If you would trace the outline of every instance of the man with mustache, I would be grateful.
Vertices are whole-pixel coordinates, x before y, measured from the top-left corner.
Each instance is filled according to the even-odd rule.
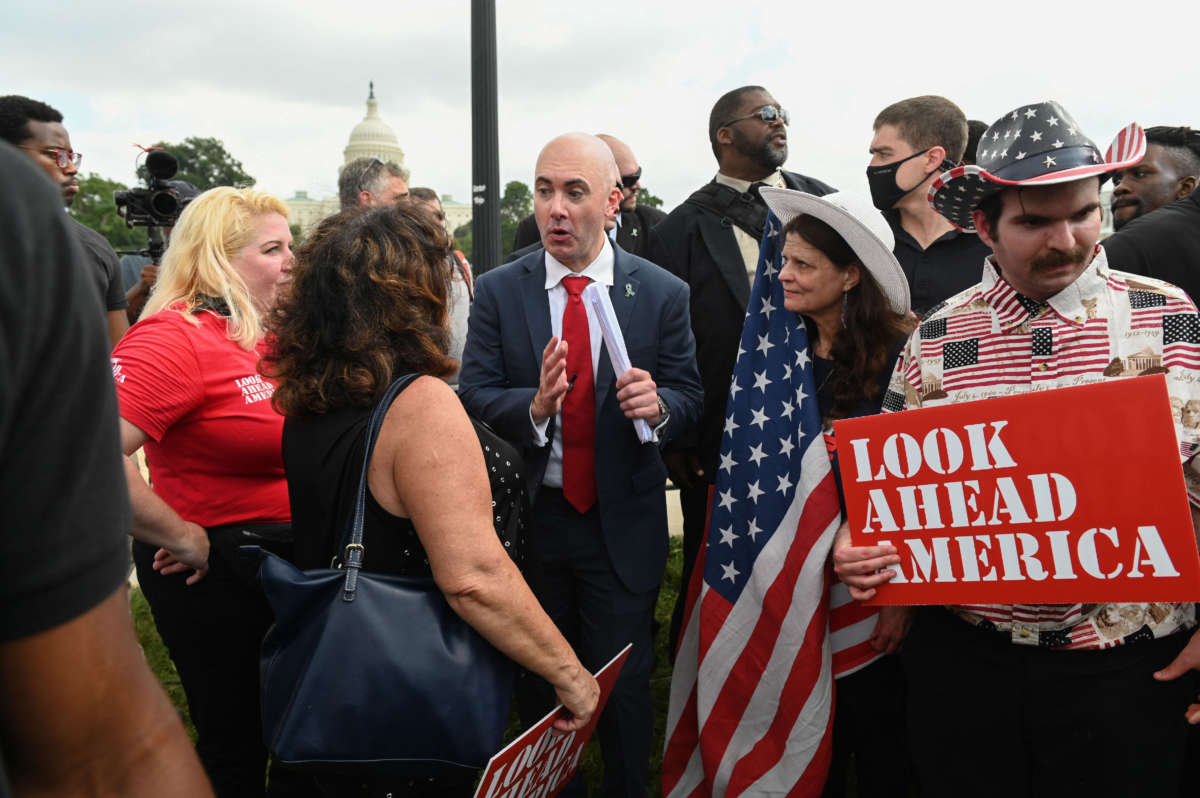
[[[15,146],[61,187],[64,205],[69,207],[79,191],[77,176],[82,155],[74,151],[67,131],[62,123],[63,115],[45,103],[18,95],[0,96],[0,138]],[[73,216],[68,215],[69,223],[100,292],[107,314],[107,326],[111,349],[121,338],[128,326],[125,310],[127,302],[124,290],[120,263],[113,248],[103,236],[78,222]]]
[[[1121,180],[1113,192],[1113,217],[1119,231],[1102,242],[1110,261],[1124,270],[1164,280],[1183,288],[1195,303],[1200,296],[1200,147],[1200,130],[1183,127],[1147,129],[1147,156],[1141,163],[1120,173]],[[1124,218],[1133,210],[1132,220]]]
[[[995,122],[981,140],[977,165],[956,167],[935,179],[928,194],[931,205],[959,229],[975,230],[992,251],[979,284],[950,300],[921,323],[904,349],[883,402],[885,412],[1011,395],[1141,374],[1148,357],[1166,377],[1173,406],[1200,399],[1195,370],[1178,353],[1200,343],[1200,317],[1183,291],[1167,283],[1114,270],[1098,241],[1101,223],[1099,186],[1108,173],[1134,166],[1145,153],[1145,135],[1136,123],[1121,130],[1105,157],[1059,104],[1051,101],[1018,107]],[[923,796],[974,796],[1125,795],[1181,795],[1187,724],[1200,722],[1192,671],[1200,667],[1200,646],[1195,603],[1166,604],[973,605],[919,608],[901,656],[908,683],[908,731]],[[895,571],[878,571],[899,560],[895,547],[853,547],[844,525],[834,546],[835,569],[857,599],[868,599]],[[1195,453],[1200,435],[1175,420],[1182,451]],[[1190,497],[1200,497],[1191,455],[1183,454]],[[1135,630],[1105,622],[1115,616],[1143,618]],[[1102,769],[1085,764],[1096,750],[1105,751]],[[1104,435],[1103,408],[1097,408],[1096,435]]]
[[[1156,126],[1146,129],[1147,148],[1145,157],[1136,165],[1114,173],[1111,206],[1114,230],[1119,231],[1128,223],[1169,203],[1184,198],[1196,188],[1200,179],[1200,132],[1187,127]]]
[[[787,126],[790,116],[764,87],[751,85],[731,90],[718,99],[709,114],[708,137],[719,168],[716,175],[650,231],[647,258],[687,282],[691,289],[691,322],[696,341],[697,361],[704,387],[704,407],[696,431],[675,443],[665,456],[672,480],[679,490],[683,522],[683,583],[685,587],[704,536],[709,489],[715,479],[731,379],[759,254],[759,246],[768,212],[758,192],[761,185],[788,188],[822,196],[835,190],[818,179],[780,169],[788,158]],[[679,634],[686,591],[682,589],[671,622],[672,651]]]

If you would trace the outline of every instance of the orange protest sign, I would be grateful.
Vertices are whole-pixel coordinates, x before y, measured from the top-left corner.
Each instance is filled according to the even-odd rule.
[[[834,422],[852,542],[856,545],[895,545],[902,556],[895,578],[877,592],[874,604],[1049,603],[1144,601],[1191,601],[1200,599],[1200,568],[1165,378],[1155,375]]]
[[[586,727],[564,735],[550,728],[562,709],[561,704],[491,758],[475,793],[475,798],[554,798],[576,771],[584,748],[594,730],[619,673],[632,647],[630,643],[594,675],[600,687],[600,698],[595,712]]]

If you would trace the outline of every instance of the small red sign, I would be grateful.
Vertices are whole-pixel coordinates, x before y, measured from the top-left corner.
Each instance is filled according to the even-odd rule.
[[[928,604],[1189,601],[1200,599],[1200,568],[1165,376],[1156,375],[839,421],[834,424],[852,541],[857,545],[894,545],[902,557],[895,578],[878,590],[872,604]]]
[[[594,675],[600,685],[600,695],[596,710],[587,725],[577,731],[563,734],[551,728],[562,709],[561,704],[490,759],[474,798],[553,798],[573,775],[578,767],[583,750],[591,736],[615,684],[616,679],[631,649],[630,643]]]

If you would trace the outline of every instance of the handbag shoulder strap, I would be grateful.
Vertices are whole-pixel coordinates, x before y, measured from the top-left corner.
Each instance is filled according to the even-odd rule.
[[[362,544],[368,467],[380,429],[388,411],[397,396],[419,375],[407,374],[395,380],[389,387],[373,411],[367,426],[363,460],[352,514],[343,537],[341,548],[341,559],[346,572],[343,594],[343,601],[353,601],[356,589],[358,573],[364,563],[365,550]]]

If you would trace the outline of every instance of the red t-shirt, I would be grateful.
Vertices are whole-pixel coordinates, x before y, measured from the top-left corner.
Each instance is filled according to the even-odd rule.
[[[151,440],[144,445],[155,492],[184,519],[206,527],[237,523],[277,523],[291,520],[281,447],[284,417],[275,412],[270,401],[275,385],[257,373],[259,351],[246,351],[226,336],[226,319],[206,310],[192,316],[200,325],[195,326],[175,310],[164,310],[138,322],[125,334],[112,354],[112,366],[121,417],[146,433]]]

